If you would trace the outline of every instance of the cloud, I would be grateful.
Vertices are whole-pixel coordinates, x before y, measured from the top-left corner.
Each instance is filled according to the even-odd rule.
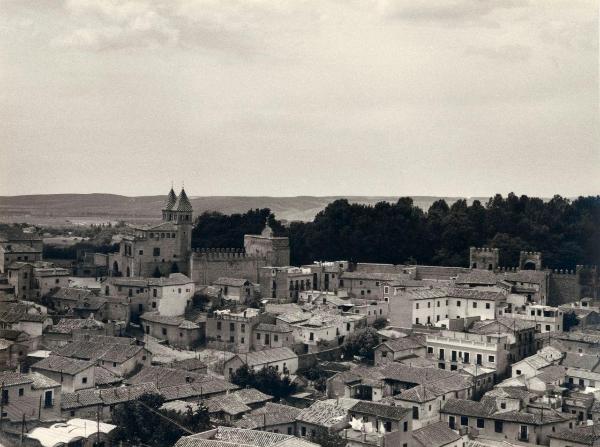
[[[204,0],[191,2],[184,0],[128,0],[124,1],[110,0],[68,0],[63,7],[70,26],[68,31],[52,40],[55,45],[98,51],[131,47],[175,46],[185,48],[195,47],[241,53],[248,53],[258,51],[267,33],[275,31],[282,31],[282,19],[294,18],[299,9],[293,1],[272,2],[257,0],[253,1],[231,0]],[[307,14],[302,14],[304,18],[311,17]]]
[[[497,47],[486,47],[470,46],[465,50],[465,54],[483,57],[497,61],[516,62],[522,62],[530,59],[532,52],[531,48],[526,46],[516,44],[514,45],[505,45]]]
[[[496,0],[492,1],[482,0],[377,0],[377,5],[381,14],[387,18],[423,22],[440,22],[448,24],[477,24],[489,26],[488,16],[496,10],[508,9],[522,7],[527,4],[527,0]]]

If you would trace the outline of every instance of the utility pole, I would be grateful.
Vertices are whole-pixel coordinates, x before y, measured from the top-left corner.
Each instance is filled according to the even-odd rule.
[[[4,403],[4,391],[5,385],[3,381],[0,388],[0,432],[2,431],[3,423]]]
[[[102,404],[98,403],[97,412],[97,437],[96,435],[97,441],[97,446],[100,446],[100,415],[101,405]]]

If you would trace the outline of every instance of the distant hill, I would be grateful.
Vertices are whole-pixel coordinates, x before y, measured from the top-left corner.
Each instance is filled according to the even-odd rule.
[[[26,222],[34,224],[58,224],[71,222],[78,223],[124,220],[141,222],[160,219],[160,212],[165,200],[165,196],[147,196],[131,197],[109,194],[51,194],[47,195],[0,196],[0,222]],[[341,198],[346,198],[351,202],[371,205],[381,201],[396,202],[399,196],[334,196],[318,197],[314,196],[280,197],[209,196],[208,196],[206,197],[192,197],[191,201],[196,215],[206,211],[217,211],[227,214],[243,212],[255,208],[270,208],[277,218],[289,221],[297,220],[309,221],[330,203]],[[444,198],[450,205],[460,198],[456,197],[412,196],[415,204],[426,211],[434,201]],[[468,198],[469,204],[477,198]],[[488,198],[479,198],[484,203]]]

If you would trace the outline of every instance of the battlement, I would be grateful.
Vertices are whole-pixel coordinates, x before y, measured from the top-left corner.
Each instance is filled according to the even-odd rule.
[[[531,251],[523,251],[521,252],[523,255],[530,256],[541,256],[542,254],[541,252]]]
[[[201,258],[209,260],[228,259],[239,259],[252,258],[255,257],[247,254],[244,249],[236,248],[194,248],[193,251],[193,256],[197,258]]]
[[[575,276],[579,273],[575,270],[563,269],[553,269],[551,273],[553,274],[551,275],[564,275]]]
[[[472,253],[475,252],[479,253],[484,252],[495,253],[499,253],[499,249],[498,248],[484,247],[470,247],[470,250]]]

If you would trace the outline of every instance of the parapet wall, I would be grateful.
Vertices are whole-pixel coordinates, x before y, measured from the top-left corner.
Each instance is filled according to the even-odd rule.
[[[259,256],[250,255],[239,249],[218,249],[194,249],[190,259],[190,274],[193,281],[198,285],[207,285],[211,284],[221,277],[226,277],[243,278],[255,283],[259,283],[259,274],[260,268],[267,265],[267,260]]]

